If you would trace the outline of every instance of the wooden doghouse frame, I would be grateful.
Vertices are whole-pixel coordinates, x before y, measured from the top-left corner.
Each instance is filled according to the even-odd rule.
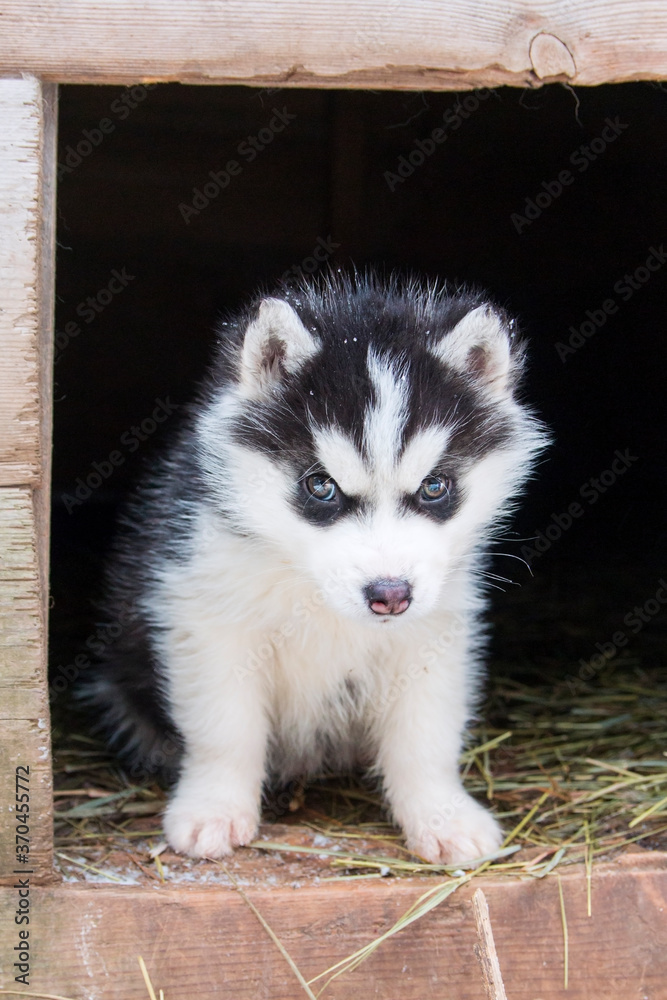
[[[482,86],[539,86],[544,80],[583,85],[667,78],[667,9],[661,0],[544,0],[470,3],[461,0],[364,0],[359,4],[313,0],[105,0],[0,0],[0,971],[0,987],[79,998],[133,998],[145,995],[135,958],[142,952],[168,1000],[196,997],[296,997],[304,994],[286,964],[237,893],[225,887],[138,888],[63,884],[53,872],[51,760],[46,670],[57,83],[130,83],[153,81],[260,86],[458,90]],[[569,931],[570,997],[613,1000],[667,995],[667,855],[643,851],[594,869],[595,917],[587,918],[585,875],[574,868],[563,875]],[[387,928],[429,884],[399,880],[308,887],[296,894],[291,886],[259,887],[252,897],[303,968],[313,975]],[[481,998],[481,979],[473,957],[474,923],[466,889],[386,946],[352,976],[335,982],[325,996]],[[555,879],[485,884],[509,998],[548,999],[562,995],[562,927]],[[18,939],[19,879],[29,878],[31,973],[29,988],[15,984],[12,954]],[[30,865],[17,863],[15,789],[17,768],[30,769]]]

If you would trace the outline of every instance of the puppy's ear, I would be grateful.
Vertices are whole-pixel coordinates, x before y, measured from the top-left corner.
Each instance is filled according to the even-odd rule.
[[[242,348],[240,375],[242,388],[249,398],[258,399],[284,380],[287,375],[295,373],[318,350],[319,344],[306,328],[296,313],[286,301],[274,298],[265,298],[260,305],[258,315],[247,327]]]
[[[520,367],[520,357],[514,357],[511,348],[511,332],[503,318],[487,303],[473,309],[432,348],[437,357],[460,374],[466,375],[476,382],[483,385],[495,396],[506,396],[512,391],[517,367]]]

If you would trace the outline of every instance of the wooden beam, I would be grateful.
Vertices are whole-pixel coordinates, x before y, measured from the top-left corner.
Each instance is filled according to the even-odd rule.
[[[667,77],[667,8],[661,0],[589,0],[585,4],[564,0],[510,0],[500,6],[491,0],[471,4],[463,0],[369,0],[359,3],[310,0],[145,0],[140,5],[124,0],[0,0],[0,72],[28,71],[59,82],[124,82],[177,80],[196,83],[277,83],[290,86],[460,90],[478,86],[535,85],[550,78],[581,85]]]
[[[22,79],[0,79],[0,287],[0,485],[38,484],[48,480],[48,457],[50,450],[50,398],[53,294],[53,242],[55,151],[55,87],[44,87],[33,76]]]
[[[147,996],[136,958],[143,956],[155,990],[163,989],[168,1000],[211,1000],[226,996],[241,1000],[293,1000],[306,995],[273,941],[235,889],[228,884],[197,886],[197,863],[189,869],[190,885],[68,885],[31,889],[29,992],[118,1000]],[[559,1000],[563,997],[564,939],[557,878],[529,879],[479,876],[430,913],[387,941],[358,969],[335,980],[322,995],[328,1000],[351,1000],[360,996],[421,1000],[431,997],[484,1000],[483,979],[473,950],[476,938],[471,896],[478,884],[486,895],[508,995],[513,1000]],[[562,867],[562,890],[569,932],[569,1000],[627,1000],[631,997],[663,996],[667,965],[667,857],[645,851],[594,868],[591,918],[587,916],[586,874],[582,864]],[[244,885],[244,891],[285,947],[307,980],[384,933],[427,890],[443,879],[374,879],[365,881],[267,886]],[[0,889],[0,924],[4,927],[0,949],[0,987],[15,988],[11,966],[19,929],[13,922],[18,890]]]
[[[37,255],[35,262],[38,296],[38,331],[39,445],[40,467],[35,489],[34,502],[38,543],[37,552],[44,629],[48,621],[50,553],[52,447],[53,431],[53,379],[54,357],[56,212],[58,96],[57,84],[40,83],[40,105],[42,120],[40,155],[39,219]],[[44,662],[47,657],[45,632]]]
[[[52,880],[52,784],[49,716],[46,675],[46,620],[40,568],[35,496],[29,487],[7,488],[0,488],[0,883],[11,883],[15,869],[25,867],[33,871],[33,882]],[[17,768],[29,768],[18,772],[19,776],[28,777],[29,793],[29,865],[17,862],[17,841],[16,782]]]
[[[0,79],[0,353],[0,881],[11,880],[17,866],[16,774],[29,778],[30,868],[34,882],[52,880],[52,785],[49,715],[47,687],[47,628],[53,314],[56,133],[56,87],[28,76],[20,79]]]

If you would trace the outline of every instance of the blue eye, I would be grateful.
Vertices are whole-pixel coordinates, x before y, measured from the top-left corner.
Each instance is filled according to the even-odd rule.
[[[428,501],[437,501],[450,494],[452,483],[451,479],[432,476],[430,476],[423,479],[418,492],[421,499]]]
[[[337,492],[337,487],[335,482],[324,475],[316,475],[309,476],[306,480],[305,484],[308,491],[315,499],[325,502],[331,502],[336,498]]]

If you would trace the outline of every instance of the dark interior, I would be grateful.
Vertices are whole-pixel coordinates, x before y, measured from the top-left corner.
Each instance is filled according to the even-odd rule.
[[[187,400],[205,367],[217,321],[262,286],[269,287],[288,271],[350,266],[408,270],[482,287],[517,316],[531,346],[525,392],[554,432],[555,441],[499,551],[528,561],[497,555],[496,571],[521,585],[494,591],[494,662],[523,676],[573,675],[618,628],[626,631],[631,648],[647,650],[626,669],[642,670],[658,655],[666,615],[657,594],[666,572],[664,514],[667,498],[665,431],[667,208],[665,202],[667,93],[662,85],[641,83],[573,91],[560,86],[458,93],[370,92],[181,86],[61,87],[60,108],[51,625],[52,668],[68,666],[96,627],[94,600],[118,504],[173,415],[159,423],[152,416]],[[641,608],[640,629],[628,624],[634,608]]]

